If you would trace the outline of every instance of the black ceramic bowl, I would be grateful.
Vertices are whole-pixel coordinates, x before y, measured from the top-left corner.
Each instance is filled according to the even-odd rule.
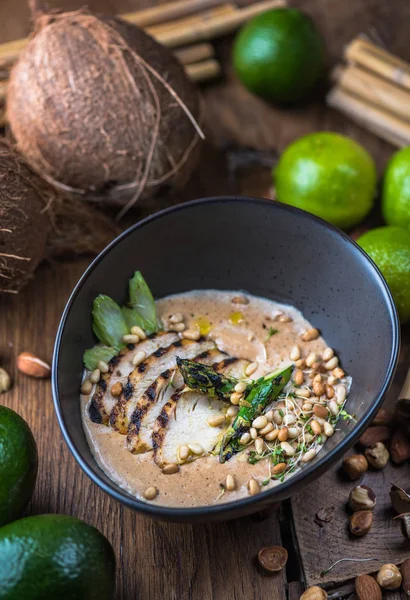
[[[53,393],[58,420],[68,446],[81,467],[98,486],[125,505],[159,519],[186,522],[234,518],[257,511],[301,491],[305,485],[325,472],[358,438],[377,412],[394,374],[399,348],[399,323],[392,297],[383,278],[372,262],[348,236],[325,222],[297,209],[271,201],[231,197],[220,197],[192,202],[163,211],[136,224],[111,243],[94,261],[79,281],[66,306],[57,335],[53,364]],[[79,397],[83,351],[95,343],[91,328],[91,306],[96,294],[106,293],[120,303],[124,301],[128,281],[135,269],[141,270],[156,297],[197,289],[244,290],[252,294],[295,305],[323,334],[329,345],[335,349],[343,367],[354,379],[346,410],[358,416],[355,423],[339,422],[339,428],[314,460],[279,486],[263,493],[226,504],[188,509],[168,508],[140,501],[113,483],[98,466],[88,446],[81,422]]]

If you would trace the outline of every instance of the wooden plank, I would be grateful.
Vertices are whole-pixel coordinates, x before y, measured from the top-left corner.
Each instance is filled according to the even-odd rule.
[[[331,587],[363,573],[371,573],[379,569],[385,563],[400,563],[410,556],[410,549],[401,534],[399,522],[391,520],[395,514],[392,510],[389,495],[391,481],[402,487],[408,488],[410,480],[410,464],[396,466],[389,462],[382,471],[368,471],[360,481],[375,491],[377,500],[372,528],[368,535],[361,538],[354,538],[348,534],[348,512],[346,506],[350,490],[360,482],[351,482],[341,470],[339,465],[310,485],[299,495],[292,499],[294,523],[303,568],[307,585],[321,584]],[[398,395],[410,362],[410,331],[408,327],[403,329],[403,340],[400,366],[385,405],[391,407]],[[320,527],[315,523],[315,515],[320,508],[335,506],[332,520]],[[368,562],[343,562],[323,577],[320,573],[342,558],[374,558]]]

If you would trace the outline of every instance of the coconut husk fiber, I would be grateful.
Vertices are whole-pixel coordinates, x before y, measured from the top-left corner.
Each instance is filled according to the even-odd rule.
[[[165,185],[172,188],[180,178],[185,180],[196,164],[198,153],[194,151],[202,134],[198,124],[200,105],[197,90],[186,76],[183,68],[170,52],[139,28],[120,19],[104,16],[98,17],[85,10],[54,14],[44,14],[36,2],[31,2],[36,18],[35,29],[30,41],[11,73],[8,94],[8,120],[19,149],[37,172],[59,187],[94,199],[133,204],[140,195],[150,195]]]

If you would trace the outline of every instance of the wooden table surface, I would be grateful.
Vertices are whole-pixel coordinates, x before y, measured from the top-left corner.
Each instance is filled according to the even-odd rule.
[[[56,328],[67,297],[90,259],[74,262],[43,265],[29,286],[19,296],[0,299],[0,364],[11,372],[15,381],[13,390],[0,400],[21,414],[31,425],[39,447],[40,458],[39,479],[28,513],[67,513],[82,518],[99,528],[113,544],[118,562],[117,598],[127,600],[285,600],[288,590],[286,580],[300,579],[300,565],[309,583],[319,580],[317,572],[347,552],[378,553],[378,557],[391,552],[402,559],[403,549],[391,548],[381,542],[384,533],[381,513],[374,539],[369,534],[367,544],[345,546],[347,537],[339,508],[334,520],[321,531],[312,522],[315,512],[328,502],[337,503],[340,494],[349,492],[334,470],[305,491],[307,496],[293,500],[294,526],[290,523],[290,504],[274,510],[268,514],[210,526],[180,526],[153,522],[123,507],[99,490],[81,471],[70,454],[61,436],[54,413],[49,382],[35,381],[16,373],[15,358],[20,351],[31,351],[46,359],[51,357]],[[283,110],[273,108],[246,92],[233,77],[229,64],[230,39],[218,41],[217,48],[226,69],[225,78],[204,88],[208,120],[208,148],[201,168],[181,198],[224,193],[228,191],[263,195],[268,193],[270,182],[269,168],[260,166],[264,155],[258,155],[259,167],[243,168],[243,157],[255,153],[237,149],[245,146],[274,155],[296,137],[315,130],[332,130],[345,133],[363,144],[373,154],[380,172],[394,149],[323,105],[320,99],[305,107]],[[376,36],[389,48],[409,61],[408,26],[410,3],[406,0],[298,0],[290,4],[301,7],[315,18],[327,42],[330,65],[336,60],[345,44],[355,35],[363,31]],[[25,36],[30,28],[25,0],[3,0],[0,4],[0,42]],[[261,546],[286,543],[291,552],[288,574],[267,575],[258,568],[254,558]],[[87,4],[92,9],[109,13],[125,12],[149,5],[149,0],[89,0]],[[405,467],[381,474],[372,484],[381,488],[388,485],[389,476],[409,481],[409,468]],[[401,372],[396,382],[396,393],[405,368],[410,363],[408,327],[404,334]],[[82,7],[83,0],[50,0],[49,5],[70,9]],[[135,212],[134,220],[162,205],[158,202]],[[298,583],[289,585],[289,598],[299,598],[301,587]],[[339,582],[349,579],[348,563],[333,580]],[[292,538],[292,531],[296,534],[302,554],[298,556]],[[315,560],[315,549],[321,544],[320,560]],[[394,535],[389,524],[389,540]]]

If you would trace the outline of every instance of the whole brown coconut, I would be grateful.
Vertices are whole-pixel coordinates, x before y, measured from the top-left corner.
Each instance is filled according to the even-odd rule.
[[[24,163],[17,153],[4,140],[0,140],[0,292],[17,293],[31,277],[34,270],[44,257],[46,248],[47,236],[51,226],[49,218],[45,210],[47,199],[42,193],[43,183]]]
[[[183,68],[170,52],[137,27],[116,18],[98,17],[85,10],[49,15],[37,12],[36,27],[30,42],[12,71],[8,93],[8,119],[19,149],[36,171],[60,187],[96,198],[114,200],[123,204],[135,199],[143,192],[156,191],[161,184],[174,185],[179,177],[185,178],[195,165],[198,152],[193,152],[201,133],[196,121],[199,117],[199,99],[196,89],[186,76]]]

